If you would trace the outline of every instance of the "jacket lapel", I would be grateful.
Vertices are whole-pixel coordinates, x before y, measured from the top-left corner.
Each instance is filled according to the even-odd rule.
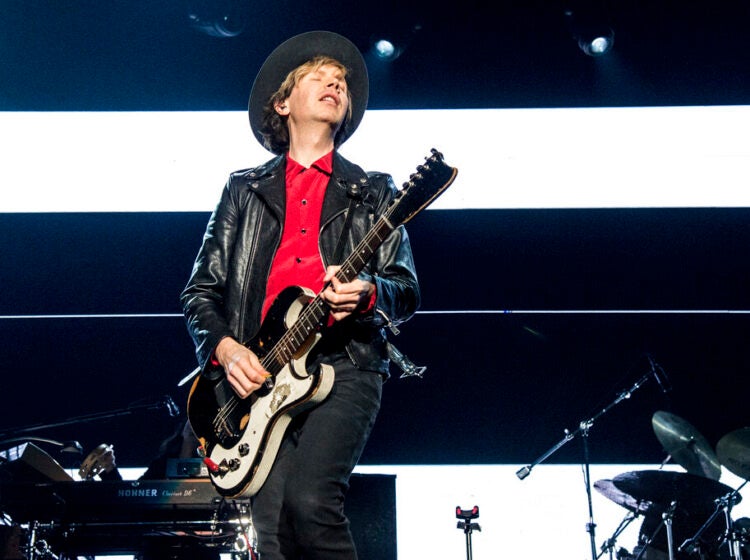
[[[286,157],[283,155],[275,158],[256,168],[249,171],[247,176],[249,180],[248,185],[268,206],[283,225],[285,213],[286,194],[285,181]]]
[[[367,185],[368,179],[367,174],[358,166],[352,163],[346,159],[337,152],[334,152],[333,167],[333,173],[328,184],[321,214],[321,226],[325,225],[338,214],[344,212],[349,204],[350,197],[346,194],[353,187],[359,192]]]

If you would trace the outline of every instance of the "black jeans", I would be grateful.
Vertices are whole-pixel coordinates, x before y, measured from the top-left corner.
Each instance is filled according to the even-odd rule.
[[[258,550],[262,560],[355,560],[357,556],[343,505],[349,478],[364,448],[378,413],[382,392],[382,377],[379,373],[358,371],[347,357],[334,363],[335,380],[330,394],[321,404],[297,417],[291,422],[280,448],[274,465],[265,483],[253,499],[252,512],[258,539]]]

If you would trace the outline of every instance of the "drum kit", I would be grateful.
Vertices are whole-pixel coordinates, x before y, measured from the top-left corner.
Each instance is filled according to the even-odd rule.
[[[615,541],[626,526],[637,517],[643,518],[639,532],[638,543],[631,554],[623,548],[616,553],[617,559],[652,560],[726,560],[750,560],[750,518],[732,519],[732,507],[742,500],[739,492],[750,478],[750,428],[743,428],[729,433],[720,439],[714,451],[706,439],[687,421],[670,413],[659,411],[652,416],[652,426],[657,438],[669,456],[664,463],[671,459],[686,471],[650,470],[626,472],[609,479],[598,480],[593,484],[596,490],[610,500],[628,510],[628,515],[609,540],[602,547],[601,556],[608,552],[611,559],[615,557]],[[719,481],[722,466],[745,481],[737,490]]]

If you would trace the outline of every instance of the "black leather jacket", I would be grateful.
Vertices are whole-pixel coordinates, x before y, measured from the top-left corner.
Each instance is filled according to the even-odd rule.
[[[258,332],[267,279],[274,255],[280,242],[285,212],[285,156],[279,156],[256,168],[233,172],[210,219],[189,282],[180,296],[189,331],[194,341],[199,364],[204,374],[217,375],[218,371],[210,366],[210,359],[216,346],[223,337],[230,336],[246,343]],[[402,323],[413,315],[420,304],[420,294],[407,233],[402,226],[394,230],[375,253],[360,275],[376,284],[377,298],[372,312],[338,322],[323,340],[337,340],[358,368],[388,374],[388,358],[384,326]],[[325,265],[340,264],[331,262],[343,228],[353,186],[359,191],[341,260],[346,258],[383,212],[396,192],[396,188],[390,176],[382,173],[368,173],[334,152],[333,174],[327,188],[322,208],[319,245]]]

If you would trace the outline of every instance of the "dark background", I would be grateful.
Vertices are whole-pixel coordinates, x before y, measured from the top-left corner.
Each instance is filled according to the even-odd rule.
[[[421,311],[394,341],[413,361],[428,368],[424,379],[392,379],[386,384],[382,414],[362,461],[366,463],[530,463],[585,419],[591,418],[650,371],[648,355],[666,372],[673,390],[665,395],[652,378],[595,423],[588,438],[594,463],[658,463],[665,457],[650,425],[655,410],[669,410],[690,422],[714,445],[725,434],[748,425],[748,246],[750,209],[667,209],[427,211],[408,224],[425,300]],[[464,2],[448,9],[417,3],[180,2],[160,3],[32,0],[24,2],[4,1],[0,29],[0,111],[243,110],[256,69],[274,46],[295,33],[321,27],[346,34],[366,52],[370,36],[382,28],[418,30],[399,59],[387,68],[371,60],[371,109],[699,105],[748,104],[750,95],[747,3],[741,2],[682,3],[674,2]],[[0,214],[0,365],[3,377],[0,434],[14,438],[17,427],[57,423],[84,415],[118,413],[116,417],[35,431],[36,436],[81,441],[86,451],[103,442],[114,443],[121,465],[144,466],[177,422],[159,402],[169,394],[183,411],[187,391],[175,384],[195,367],[192,344],[179,314],[178,295],[188,277],[209,213]],[[585,56],[574,42],[563,14],[570,7],[578,15],[596,7],[616,31],[615,51],[601,60]],[[581,462],[581,439],[577,438],[552,456],[550,462]],[[229,17],[212,24],[212,6],[224,6]]]

